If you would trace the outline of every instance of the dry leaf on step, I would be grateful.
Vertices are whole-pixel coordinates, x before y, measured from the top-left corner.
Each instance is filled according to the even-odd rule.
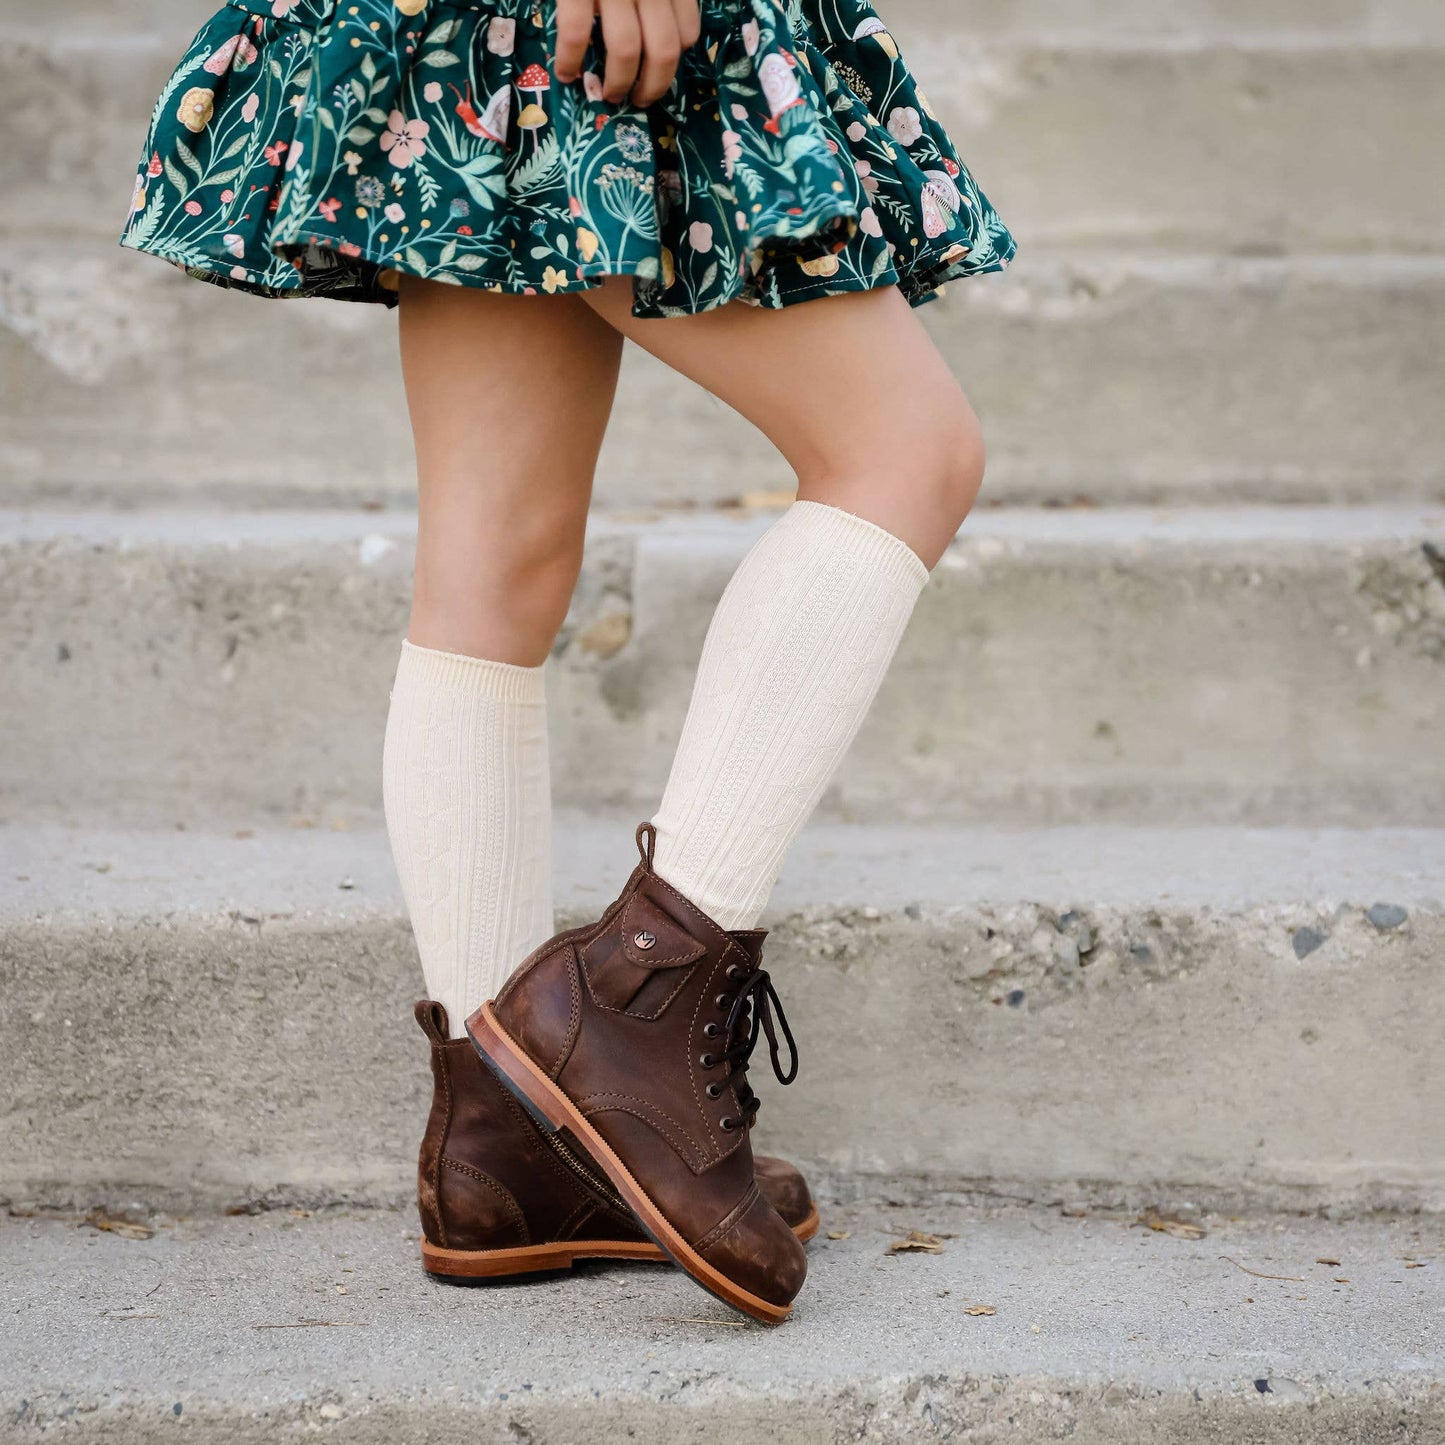
[[[128,1216],[110,1214],[104,1210],[96,1209],[87,1214],[82,1222],[100,1231],[112,1233],[126,1239],[139,1240],[147,1240],[153,1237],[155,1231],[152,1226]]]
[[[1199,1224],[1168,1214],[1162,1213],[1155,1208],[1149,1207],[1139,1216],[1136,1222],[1143,1225],[1156,1232],[1161,1232],[1174,1237],[1191,1240],[1206,1238],[1207,1230]]]
[[[976,1304],[966,1308],[964,1313],[969,1316],[981,1317],[996,1315],[997,1311],[995,1306],[981,1304]]]
[[[890,1244],[885,1252],[889,1254],[912,1252],[941,1253],[944,1248],[942,1240],[937,1236],[916,1230],[910,1230],[906,1237]]]

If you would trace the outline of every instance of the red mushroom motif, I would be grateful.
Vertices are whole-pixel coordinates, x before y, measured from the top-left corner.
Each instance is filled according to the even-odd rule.
[[[551,81],[547,71],[540,64],[534,63],[525,69],[516,81],[517,89],[526,92],[532,92],[537,98],[537,103],[540,103],[541,94],[551,88]]]

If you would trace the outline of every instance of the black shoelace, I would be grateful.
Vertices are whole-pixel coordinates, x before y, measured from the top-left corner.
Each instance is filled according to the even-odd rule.
[[[725,1131],[752,1126],[762,1103],[746,1079],[752,1056],[761,1037],[766,1036],[775,1077],[786,1087],[797,1077],[799,1062],[797,1047],[780,1000],[768,972],[759,968],[751,974],[731,1004],[723,1034],[736,1042],[716,1059],[716,1063],[729,1065],[729,1070],[717,1092],[730,1082],[736,1087],[741,1118],[724,1118],[720,1124]],[[779,1029],[787,1045],[791,1065],[784,1071],[780,1056]]]

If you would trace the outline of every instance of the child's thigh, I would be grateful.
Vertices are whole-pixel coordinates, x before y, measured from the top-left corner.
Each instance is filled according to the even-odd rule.
[[[425,508],[429,493],[470,492],[474,505],[504,506],[514,492],[538,502],[538,486],[586,501],[614,398],[622,344],[616,332],[576,298],[513,296],[404,278],[400,310],[401,356]]]
[[[852,469],[904,465],[910,452],[929,446],[936,435],[973,420],[965,397],[917,315],[894,287],[824,298],[780,310],[766,310],[736,302],[697,316],[640,320],[631,315],[631,283],[610,282],[583,298],[618,331],[737,410],[767,435],[795,468],[805,489]]]

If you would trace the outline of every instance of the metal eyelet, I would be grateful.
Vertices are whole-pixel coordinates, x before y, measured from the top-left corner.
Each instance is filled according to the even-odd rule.
[[[707,1086],[706,1093],[709,1099],[714,1100],[718,1099],[723,1092],[721,1084],[714,1083]]]
[[[715,1003],[718,1008],[722,1010],[728,1009],[731,1004],[731,997],[725,994],[719,994],[715,999]]]
[[[743,977],[743,971],[738,965],[730,965],[727,970],[727,977],[735,981]]]
[[[730,1117],[724,1117],[720,1122],[720,1126],[724,1132],[731,1132],[740,1125]]]
[[[708,1053],[703,1053],[700,1058],[701,1067],[705,1069],[712,1069],[716,1062],[712,1054]]]
[[[722,1031],[718,1024],[711,1021],[704,1025],[703,1032],[706,1038],[716,1038]]]

